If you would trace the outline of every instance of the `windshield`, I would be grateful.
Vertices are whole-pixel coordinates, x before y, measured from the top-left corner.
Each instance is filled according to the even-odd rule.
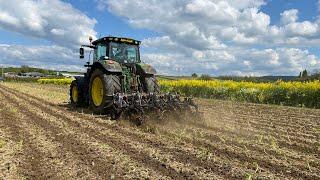
[[[130,45],[121,43],[121,44],[112,42],[111,44],[110,42],[110,51],[109,55],[111,59],[115,59],[117,62],[124,63],[136,63],[139,61],[138,52],[138,47],[135,45]]]

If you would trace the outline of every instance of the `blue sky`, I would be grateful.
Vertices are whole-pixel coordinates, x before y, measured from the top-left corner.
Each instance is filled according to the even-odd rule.
[[[0,59],[0,65],[11,66],[28,65],[54,69],[61,69],[82,71],[81,62],[77,58],[77,46],[85,41],[90,34],[96,37],[108,35],[131,37],[143,41],[142,52],[142,57],[145,62],[154,65],[160,74],[183,75],[188,75],[194,72],[201,74],[222,75],[295,75],[301,70],[306,68],[312,70],[320,68],[320,52],[318,48],[320,44],[320,27],[318,0],[245,0],[239,5],[238,1],[224,0],[175,0],[171,2],[139,0],[135,1],[107,0],[44,0],[36,1],[14,0],[10,1],[0,0],[0,52],[5,53]],[[24,51],[30,53],[7,53],[8,50],[16,52]],[[53,58],[47,55],[52,54]],[[61,59],[56,61],[52,59]]]
[[[317,0],[269,0],[267,4],[261,8],[262,11],[267,13],[271,18],[271,23],[274,24],[279,24],[280,19],[280,15],[284,10],[293,9],[298,9],[299,11],[299,19],[302,20],[310,20],[315,19],[318,15]]]

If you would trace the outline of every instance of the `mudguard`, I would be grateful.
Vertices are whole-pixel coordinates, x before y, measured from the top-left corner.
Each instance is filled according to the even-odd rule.
[[[155,75],[156,73],[155,67],[154,69],[151,65],[148,64],[140,63],[138,64],[137,65],[137,69],[140,74],[149,75]]]
[[[121,65],[118,62],[110,60],[107,60],[103,61],[98,61],[94,62],[93,66],[102,66],[106,71],[114,73],[121,73],[122,71]]]

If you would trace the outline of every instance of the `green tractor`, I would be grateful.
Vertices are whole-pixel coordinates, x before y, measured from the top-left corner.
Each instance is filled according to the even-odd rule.
[[[134,115],[140,117],[148,111],[154,111],[158,112],[169,111],[184,110],[191,106],[196,107],[191,98],[186,98],[182,101],[178,94],[161,94],[159,86],[155,75],[156,71],[152,66],[141,62],[139,47],[141,42],[134,39],[108,36],[99,39],[92,42],[92,38],[90,38],[90,45],[81,45],[80,52],[80,58],[84,59],[84,48],[90,48],[89,62],[85,66],[87,70],[83,77],[75,77],[75,80],[71,83],[70,90],[70,101],[73,106],[82,107],[90,107],[95,113],[102,114],[106,114],[110,115],[111,119],[118,119],[123,115],[129,116]],[[90,64],[90,57],[93,51],[93,62]]]

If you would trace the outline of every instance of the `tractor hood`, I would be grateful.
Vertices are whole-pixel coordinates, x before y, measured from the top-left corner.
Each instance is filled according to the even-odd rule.
[[[153,75],[157,74],[156,73],[155,67],[154,69],[151,65],[142,63],[138,63],[137,66],[138,73],[139,72],[141,72],[141,74]]]

